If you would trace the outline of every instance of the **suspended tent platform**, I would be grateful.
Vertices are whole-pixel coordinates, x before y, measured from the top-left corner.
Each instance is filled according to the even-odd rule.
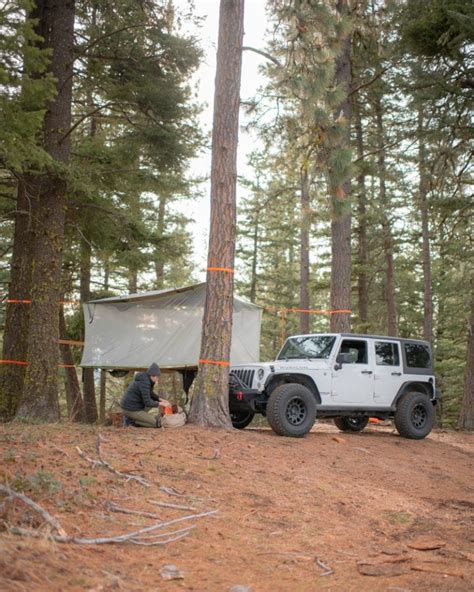
[[[177,370],[182,374],[184,386],[195,374],[199,359],[205,299],[206,283],[186,287],[133,294],[90,301],[83,305],[85,324],[85,342],[81,366],[118,371],[144,370],[154,361],[165,371]],[[230,364],[243,364],[259,361],[259,349],[262,308],[234,295]]]

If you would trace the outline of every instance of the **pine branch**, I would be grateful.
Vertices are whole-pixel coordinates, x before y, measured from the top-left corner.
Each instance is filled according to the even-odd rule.
[[[259,49],[248,46],[243,46],[241,51],[250,51],[260,55],[264,57],[268,60],[273,62],[276,65],[281,68],[282,66],[278,60],[278,59],[264,51]]]

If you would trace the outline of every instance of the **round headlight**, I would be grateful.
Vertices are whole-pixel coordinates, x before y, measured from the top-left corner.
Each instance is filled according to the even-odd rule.
[[[262,368],[260,368],[257,375],[259,380],[261,380],[263,378],[264,374],[264,369]]]

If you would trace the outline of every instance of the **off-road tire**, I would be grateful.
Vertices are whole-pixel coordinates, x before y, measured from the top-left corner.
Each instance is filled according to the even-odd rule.
[[[344,432],[359,432],[363,430],[367,426],[369,417],[346,416],[348,417],[339,417],[334,419],[334,423],[338,429]]]
[[[230,416],[233,427],[237,429],[243,429],[251,423],[253,419],[255,414],[251,411],[230,411]]]
[[[303,437],[310,431],[314,424],[316,417],[316,403],[315,398],[309,389],[302,385],[295,383],[289,383],[278,386],[271,394],[268,400],[266,410],[268,422],[272,428],[278,435],[292,437]]]
[[[435,414],[433,405],[426,394],[417,392],[410,392],[403,395],[398,401],[394,419],[396,428],[400,435],[406,438],[415,439],[423,439],[431,432],[434,422],[434,418]]]

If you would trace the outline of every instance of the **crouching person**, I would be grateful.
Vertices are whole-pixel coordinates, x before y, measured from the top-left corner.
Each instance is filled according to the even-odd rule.
[[[159,411],[160,406],[167,407],[171,404],[153,392],[154,385],[158,382],[160,371],[159,366],[154,362],[146,372],[140,372],[135,375],[134,379],[125,392],[121,400],[120,405],[124,416],[130,420],[137,426],[142,427],[157,428],[161,427],[161,415]],[[159,413],[150,412],[153,409]]]

